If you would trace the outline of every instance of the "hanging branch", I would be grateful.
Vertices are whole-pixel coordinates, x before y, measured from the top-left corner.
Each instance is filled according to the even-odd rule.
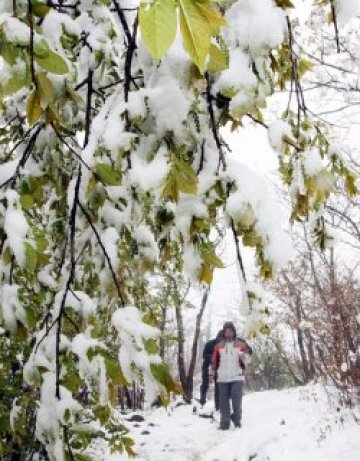
[[[205,149],[205,139],[203,139],[201,146],[201,152],[199,166],[196,173],[198,176],[202,170],[204,165]]]
[[[7,184],[11,183],[11,187],[14,188],[17,180],[21,173],[21,169],[24,167],[30,156],[34,148],[36,141],[37,138],[42,128],[42,125],[39,125],[36,130],[31,137],[17,165],[16,169],[14,173],[11,177],[1,184],[0,185],[0,189],[7,185]]]
[[[121,290],[120,285],[118,280],[110,258],[105,248],[100,235],[93,222],[89,213],[79,201],[78,204],[81,210],[85,216],[96,237],[100,247],[108,264],[109,268],[117,290],[118,296],[120,300],[122,306],[125,306],[125,302]]]
[[[337,16],[335,8],[334,0],[330,0],[331,12],[334,26],[335,36],[336,45],[337,49],[337,53],[341,53],[340,46],[339,33],[337,20]]]
[[[247,279],[244,266],[242,257],[240,249],[240,243],[239,238],[236,232],[235,226],[233,218],[231,218],[231,228],[235,245],[236,251],[237,260],[240,274],[241,274],[241,283],[243,290],[244,294],[245,306],[248,310],[250,307],[250,303],[247,289],[246,287]]]
[[[132,40],[132,36],[129,27],[124,13],[124,9],[120,7],[117,1],[118,0],[113,0],[114,6],[124,31],[125,36],[127,40],[127,46],[130,47],[131,45]]]
[[[37,84],[35,71],[34,56],[34,22],[33,9],[32,0],[28,0],[27,2],[28,6],[28,19],[30,30],[29,50],[30,58],[30,63],[31,75],[32,81],[35,87],[36,88],[37,88]]]
[[[226,168],[226,162],[224,154],[222,147],[222,144],[219,137],[218,128],[216,123],[215,118],[212,101],[213,99],[211,92],[211,85],[209,75],[206,71],[205,75],[206,85],[206,93],[208,109],[210,121],[210,125],[213,135],[219,154],[219,162],[218,169],[221,162],[224,172]]]
[[[89,70],[87,80],[87,98],[86,103],[85,124],[85,128],[84,149],[87,145],[89,140],[91,123],[91,102],[93,90],[93,70]]]
[[[69,235],[70,257],[70,269],[68,279],[65,288],[60,307],[58,316],[56,320],[57,325],[56,336],[56,384],[55,395],[57,399],[60,399],[60,371],[61,367],[60,360],[60,346],[62,321],[65,311],[65,306],[67,295],[75,279],[76,258],[75,257],[75,241],[76,219],[77,206],[79,202],[79,194],[81,179],[81,165],[79,169],[74,193],[74,197],[70,214],[69,221],[70,231]]]

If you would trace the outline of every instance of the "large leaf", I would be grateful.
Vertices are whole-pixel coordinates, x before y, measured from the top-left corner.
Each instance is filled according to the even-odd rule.
[[[110,166],[104,163],[98,163],[96,166],[96,172],[104,183],[109,186],[116,186],[120,185],[121,181],[121,172],[117,170],[115,170]]]
[[[140,24],[141,38],[145,46],[153,57],[156,59],[161,59],[168,49],[175,38],[177,27],[177,18],[175,0],[156,0],[152,5],[146,4],[141,4],[139,16]]]
[[[208,64],[207,69],[210,73],[214,73],[219,72],[226,69],[228,66],[228,60],[226,54],[215,45],[211,43],[210,48],[210,59]]]
[[[38,88],[41,100],[46,102],[46,103],[50,104],[54,102],[55,96],[54,88],[52,82],[49,80],[44,72],[40,72],[37,76]]]
[[[209,243],[202,243],[199,247],[199,252],[203,261],[210,266],[218,268],[224,268],[224,264],[216,254],[214,250],[213,244]]]
[[[38,64],[46,70],[50,72],[55,74],[62,75],[68,73],[69,69],[67,64],[65,60],[58,54],[51,50],[49,52],[45,57],[37,56],[35,54],[35,59]]]
[[[209,4],[207,3],[203,3],[199,2],[197,7],[201,10],[202,14],[206,19],[210,25],[211,27],[216,28],[229,25],[225,19],[218,10]]]
[[[33,246],[26,242],[25,245],[25,256],[26,260],[25,267],[26,271],[30,273],[34,273],[36,268],[37,260],[37,253]]]
[[[41,116],[42,114],[42,109],[39,94],[37,90],[34,90],[29,96],[27,102],[26,109],[27,119],[29,124],[31,125],[37,122]]]
[[[185,193],[192,194],[196,194],[197,188],[198,179],[192,167],[186,162],[177,158],[175,161],[175,168],[176,180],[179,190]]]
[[[12,94],[16,92],[22,88],[25,84],[25,81],[23,76],[18,74],[16,74],[9,78],[9,79],[4,85],[0,85],[0,95],[4,97]]]
[[[34,44],[34,53],[36,57],[40,58],[44,58],[48,57],[50,53],[50,49],[45,39],[42,39],[40,40]]]
[[[178,385],[172,378],[167,366],[164,364],[159,364],[152,363],[150,366],[151,372],[154,377],[168,392],[172,392],[179,393],[180,390]]]
[[[211,29],[208,20],[203,14],[198,3],[192,0],[179,0],[180,12],[180,27],[185,49],[189,54],[192,60],[196,65],[202,74],[205,72],[205,65],[210,47]]]

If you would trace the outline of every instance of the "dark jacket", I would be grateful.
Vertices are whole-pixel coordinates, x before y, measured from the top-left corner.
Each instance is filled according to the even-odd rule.
[[[206,343],[204,347],[203,354],[203,366],[204,368],[208,368],[211,364],[211,362],[214,350],[217,343],[218,343],[218,339],[215,338],[208,341]]]

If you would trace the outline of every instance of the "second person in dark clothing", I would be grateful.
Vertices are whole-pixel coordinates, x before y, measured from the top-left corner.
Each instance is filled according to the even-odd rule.
[[[204,406],[206,402],[206,398],[209,386],[209,369],[211,366],[211,362],[214,350],[217,343],[222,340],[223,336],[223,330],[219,330],[216,338],[207,341],[204,347],[203,353],[202,376],[202,382],[200,388],[200,404]],[[215,409],[219,411],[219,401],[218,388],[216,382],[216,378],[215,376],[214,381],[215,405]]]

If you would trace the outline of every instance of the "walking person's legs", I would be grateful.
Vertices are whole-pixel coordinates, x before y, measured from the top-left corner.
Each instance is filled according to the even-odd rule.
[[[231,418],[236,428],[237,427],[241,427],[242,411],[242,405],[243,381],[236,381],[231,383],[230,393],[230,397],[232,402],[232,413]]]
[[[219,400],[219,390],[217,381],[215,379],[214,384],[214,391],[215,409],[217,411],[219,411],[220,407]]]
[[[200,403],[201,405],[205,405],[206,401],[206,397],[209,386],[209,367],[207,366],[203,366],[202,369],[202,382],[200,388]]]
[[[222,383],[222,382],[217,384],[219,393],[219,404],[221,416],[220,425],[220,429],[225,429],[223,430],[229,429],[230,423],[230,383]]]

